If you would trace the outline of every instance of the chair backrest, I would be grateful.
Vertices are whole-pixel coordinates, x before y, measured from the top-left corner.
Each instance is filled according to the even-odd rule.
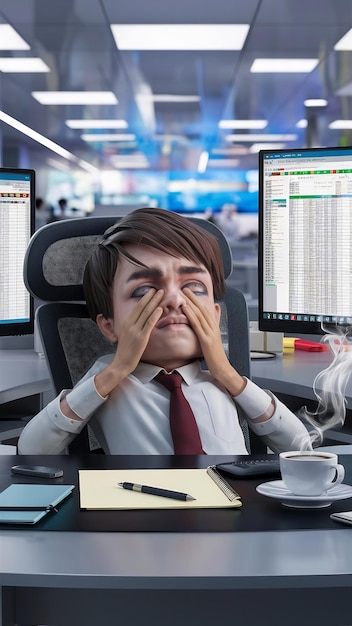
[[[27,250],[24,265],[24,278],[26,286],[33,296],[45,302],[36,311],[36,321],[54,387],[57,393],[66,388],[71,388],[82,376],[99,356],[113,352],[113,347],[101,334],[97,326],[89,317],[85,303],[82,283],[84,268],[88,259],[100,240],[103,233],[121,218],[117,217],[88,217],[55,222],[42,227],[33,235]],[[229,360],[241,375],[250,376],[249,328],[247,306],[243,294],[228,285],[222,307],[221,331],[228,351]],[[225,277],[229,277],[232,271],[232,261],[231,250],[221,230],[212,223],[200,218],[187,218],[212,233],[218,238],[223,258]],[[254,452],[263,452],[265,448],[261,441],[251,433],[249,438],[247,423],[242,424],[248,446]],[[83,436],[80,442],[78,438],[71,449],[81,449]]]

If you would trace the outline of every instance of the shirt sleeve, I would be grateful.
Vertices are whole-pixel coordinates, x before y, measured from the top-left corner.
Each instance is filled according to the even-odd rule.
[[[277,453],[288,450],[310,450],[312,447],[309,434],[305,426],[294,413],[269,391],[265,391],[253,383],[253,381],[247,380],[246,388],[235,398],[235,402],[239,405],[247,420],[251,429],[258,435],[259,435],[272,451]],[[253,419],[262,415],[267,411],[272,401],[274,402],[274,413],[270,418],[262,422],[253,422]]]
[[[64,390],[27,424],[20,436],[18,444],[19,454],[62,454],[75,437],[84,427],[99,406],[105,402],[105,398],[99,395],[94,385],[94,377],[90,377],[72,390]],[[60,402],[65,395],[71,409],[82,419],[74,420],[65,416],[60,409]]]

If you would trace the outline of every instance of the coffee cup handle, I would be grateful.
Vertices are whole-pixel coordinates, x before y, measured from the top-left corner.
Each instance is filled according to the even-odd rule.
[[[333,480],[332,481],[332,486],[334,486],[340,484],[343,480],[345,476],[345,469],[343,465],[339,464],[338,464],[333,468],[335,471],[335,476]]]

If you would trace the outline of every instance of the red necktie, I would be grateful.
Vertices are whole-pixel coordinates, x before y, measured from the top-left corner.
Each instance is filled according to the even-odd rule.
[[[154,379],[170,391],[170,406],[169,413],[170,425],[174,446],[174,451],[176,455],[192,454],[197,455],[204,454],[195,418],[191,408],[181,389],[182,377],[177,371],[171,374],[159,373]]]

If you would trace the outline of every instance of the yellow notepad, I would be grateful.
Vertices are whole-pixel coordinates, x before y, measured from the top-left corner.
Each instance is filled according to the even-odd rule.
[[[206,508],[236,508],[241,507],[242,503],[239,496],[220,474],[212,466],[206,469],[168,469],[104,470],[79,470],[80,508],[85,509],[108,510],[119,509],[161,509]],[[129,482],[182,492],[193,496],[196,500],[188,501],[183,501],[127,490],[117,485],[122,482]]]

